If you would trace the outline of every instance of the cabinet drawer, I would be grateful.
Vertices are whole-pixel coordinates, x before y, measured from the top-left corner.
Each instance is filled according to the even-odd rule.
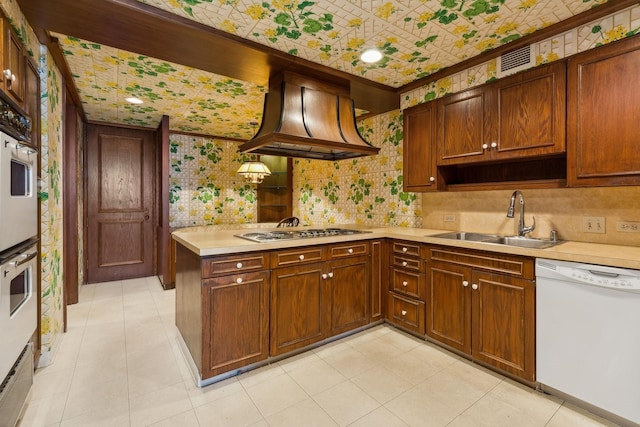
[[[422,302],[409,299],[403,297],[395,294],[393,292],[389,292],[388,307],[388,318],[392,323],[417,333],[424,336],[425,330],[425,304]]]
[[[392,247],[392,252],[394,253],[413,256],[418,257],[420,256],[420,244],[412,242],[400,241],[394,241]]]
[[[433,247],[429,249],[429,259],[432,261],[442,261],[461,266],[488,271],[499,274],[505,274],[530,280],[534,280],[535,270],[534,259],[528,257],[498,253],[494,253],[482,251],[466,250],[444,247]]]
[[[401,269],[393,268],[391,281],[393,290],[404,295],[424,301],[425,292],[424,279],[424,274],[405,271]]]
[[[201,280],[203,288],[210,287],[225,287],[246,284],[252,284],[258,281],[268,281],[270,276],[270,271],[257,271],[259,272],[240,273],[206,279]]]
[[[273,268],[277,268],[281,267],[321,261],[324,259],[324,247],[317,246],[319,247],[310,247],[294,248],[281,251],[273,252],[271,256],[271,260]]]
[[[401,256],[393,253],[392,258],[392,266],[407,270],[422,272],[425,270],[425,263],[420,259],[410,258],[405,256]]]
[[[267,253],[254,253],[250,254],[238,254],[227,256],[213,257],[202,259],[202,277],[204,278],[235,273],[243,273],[253,271],[264,270],[269,269],[269,258]]]
[[[339,258],[360,256],[361,255],[367,255],[369,252],[369,242],[358,242],[356,243],[342,244],[330,247],[329,250],[329,257],[333,259]]]

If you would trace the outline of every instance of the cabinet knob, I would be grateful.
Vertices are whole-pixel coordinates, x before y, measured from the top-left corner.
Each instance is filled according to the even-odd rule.
[[[6,69],[4,70],[3,71],[3,76],[7,79],[11,79],[12,73],[10,69]]]
[[[350,248],[346,251],[350,254],[353,254],[353,250],[354,249]]]
[[[472,284],[472,288],[473,290],[477,290],[478,289],[478,285],[476,284]]]
[[[240,284],[240,282],[241,284],[243,280],[242,279],[242,278],[237,278],[236,281],[236,283]]]
[[[236,265],[237,268],[240,269],[244,266],[243,265],[241,262],[238,262]]]
[[[402,310],[401,312],[402,316],[404,316],[408,313],[407,312],[406,310]]]
[[[406,253],[408,249],[407,247],[403,247],[402,250],[403,253]]]
[[[327,279],[328,276],[325,272],[323,275],[322,273],[322,278],[325,279]]]
[[[498,145],[497,142],[492,142],[491,144],[491,148],[497,148]]]
[[[304,258],[304,255],[299,255],[299,259],[300,261],[304,260],[305,256]]]
[[[488,149],[489,145],[488,147],[488,144],[484,143],[483,145],[482,143],[482,149],[484,150]]]
[[[329,278],[333,278],[334,274],[331,272],[328,274]]]
[[[409,264],[405,261],[403,261],[402,264],[403,267],[405,267]]]
[[[436,178],[435,180],[435,177],[431,176],[429,179],[429,180],[431,183],[435,182]]]
[[[465,280],[462,282],[462,284],[465,288],[466,287],[469,285],[469,282]]]
[[[403,287],[405,287],[409,284],[408,283],[407,281],[403,281],[402,283]]]

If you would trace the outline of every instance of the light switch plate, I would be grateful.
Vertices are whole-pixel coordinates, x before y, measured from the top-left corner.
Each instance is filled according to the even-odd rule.
[[[604,234],[606,230],[605,217],[589,216],[581,217],[583,221],[582,226],[582,231],[586,233],[595,233]]]

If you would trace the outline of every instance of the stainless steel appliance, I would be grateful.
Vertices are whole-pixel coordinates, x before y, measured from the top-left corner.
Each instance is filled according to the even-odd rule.
[[[537,380],[542,390],[554,392],[562,397],[577,399],[594,412],[606,411],[605,415],[622,425],[640,425],[640,341],[636,327],[640,324],[640,271],[543,259],[536,259],[536,296]]]
[[[241,234],[234,236],[257,242],[269,242],[285,240],[336,236],[351,235],[365,233],[370,233],[370,231],[353,229],[331,228],[326,228],[322,229],[282,230],[270,231],[262,231],[256,232],[254,231]]]
[[[37,235],[38,216],[37,211],[37,180],[38,152],[35,147],[29,145],[30,137],[30,121],[7,103],[0,98],[0,252],[4,251]]]

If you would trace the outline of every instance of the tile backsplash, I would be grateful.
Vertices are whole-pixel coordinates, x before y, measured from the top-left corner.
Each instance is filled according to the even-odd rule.
[[[640,232],[626,232],[616,231],[617,221],[640,222],[640,187],[635,186],[627,187],[608,187],[522,190],[525,202],[525,224],[530,225],[535,215],[536,227],[530,236],[545,238],[549,236],[551,230],[557,230],[559,240],[566,240],[636,246],[640,246]],[[519,212],[517,208],[513,219],[506,217],[512,190],[497,190],[491,191],[423,193],[423,227],[439,229],[472,231],[505,234],[516,234]],[[583,231],[583,220],[585,216],[605,217],[605,233],[588,233]]]

